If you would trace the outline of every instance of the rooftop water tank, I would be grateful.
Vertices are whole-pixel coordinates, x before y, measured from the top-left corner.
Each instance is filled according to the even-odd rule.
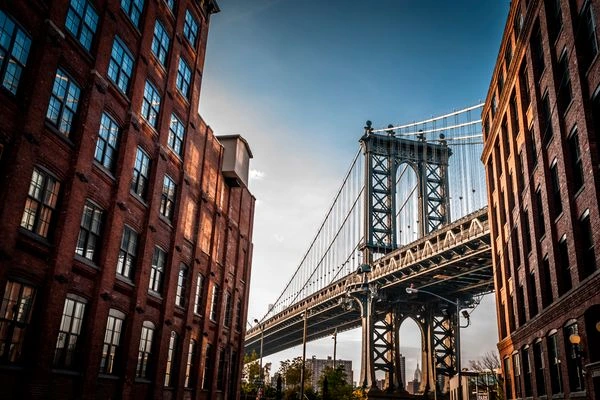
[[[226,179],[227,184],[230,186],[247,188],[248,184],[249,168],[249,161],[253,156],[247,141],[240,135],[225,135],[223,136],[217,136],[217,138],[224,148],[224,156],[222,166],[222,172]]]

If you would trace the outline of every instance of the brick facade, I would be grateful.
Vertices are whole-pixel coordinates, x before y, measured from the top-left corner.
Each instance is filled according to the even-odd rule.
[[[600,31],[600,2],[595,0],[551,1],[512,1],[497,62],[483,112],[484,139],[485,143],[482,159],[486,167],[499,331],[498,347],[505,377],[507,398],[599,398],[600,392],[600,174],[600,64],[598,60]],[[578,336],[581,342],[577,345],[572,344]]]
[[[114,399],[234,399],[238,397],[251,265],[254,198],[246,188],[229,186],[221,172],[224,148],[197,112],[210,15],[220,10],[213,0],[144,0],[20,1],[0,0],[0,185],[0,398]],[[155,88],[161,101],[147,99],[147,81]],[[141,153],[149,157],[148,169],[139,163]]]

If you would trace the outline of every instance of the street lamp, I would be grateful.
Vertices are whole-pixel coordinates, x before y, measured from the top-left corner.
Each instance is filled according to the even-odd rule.
[[[300,400],[304,400],[304,394],[305,372],[305,368],[306,350],[307,328],[307,324],[308,310],[305,310],[303,314],[304,323],[303,328],[303,349],[302,362],[301,379]]]
[[[460,311],[461,311],[459,299],[453,301],[437,294],[436,293],[421,289],[411,287],[407,287],[405,291],[409,294],[425,293],[431,295],[440,299],[448,303],[456,306],[456,336],[455,340],[456,346],[456,364],[458,383],[458,400],[462,399],[461,365],[460,337]],[[464,316],[468,319],[469,315],[466,311]],[[435,388],[436,392],[437,392],[437,387]]]
[[[264,324],[260,324],[258,320],[259,319],[254,319],[255,324],[259,324],[260,332],[261,330],[260,345],[260,359],[259,363],[260,377],[260,385],[262,388],[263,384],[264,377],[263,366],[263,349],[264,329]]]
[[[337,327],[334,331],[332,338],[334,340],[333,357],[333,368],[335,371],[336,365],[336,356],[337,338]]]

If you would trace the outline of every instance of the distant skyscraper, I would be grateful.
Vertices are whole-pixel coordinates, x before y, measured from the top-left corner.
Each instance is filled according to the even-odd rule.
[[[309,368],[312,372],[311,379],[311,384],[314,389],[318,389],[318,382],[323,372],[326,367],[333,367],[333,359],[329,356],[325,359],[318,359],[314,355],[310,361],[309,359]],[[343,365],[346,376],[346,381],[349,385],[353,385],[353,380],[352,361],[348,360],[336,360],[335,363],[336,368]]]
[[[404,386],[405,389],[407,384],[406,379],[406,363],[405,356],[401,355],[400,356],[400,371],[402,382]]]

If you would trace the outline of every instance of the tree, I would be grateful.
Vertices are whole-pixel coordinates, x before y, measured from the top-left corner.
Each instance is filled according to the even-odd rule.
[[[321,388],[323,395],[323,400],[348,400],[353,399],[353,387],[346,382],[347,375],[342,364],[334,368],[328,366],[324,369],[318,382],[319,388]],[[324,388],[325,380],[327,383],[327,389]],[[327,392],[327,398],[324,397]]]
[[[256,384],[257,380],[259,379],[261,374],[260,369],[257,352],[253,351],[252,353],[244,355],[244,364],[242,374],[242,380],[241,391],[243,395],[255,395],[258,388]]]
[[[287,388],[298,386],[300,386],[302,366],[302,357],[297,357],[292,360],[285,360],[280,362],[279,372],[281,375],[284,382],[284,386]],[[305,379],[305,387],[310,386],[311,372],[312,372],[308,367],[308,363],[305,363],[304,373]]]
[[[490,396],[490,400],[494,398],[499,400],[504,399],[503,382],[502,376],[497,372],[500,371],[501,365],[499,357],[497,353],[491,351],[485,353],[479,360],[470,360],[469,363],[471,369],[480,373],[477,378],[477,384],[480,386],[487,387],[490,395],[494,394],[494,397]]]

